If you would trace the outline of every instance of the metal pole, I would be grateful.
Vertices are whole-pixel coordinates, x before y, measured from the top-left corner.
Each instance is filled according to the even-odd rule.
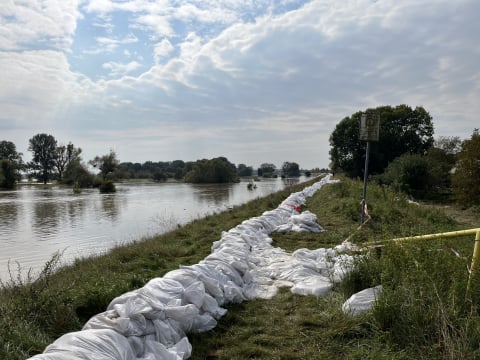
[[[391,241],[401,243],[406,241],[415,240],[432,240],[442,238],[447,238],[473,235],[477,235],[479,243],[480,241],[480,228],[473,228],[473,229],[454,231],[450,232],[446,232],[431,234],[421,235],[408,237],[396,238],[389,240],[377,242],[375,241],[362,244],[362,246],[376,245]],[[479,247],[478,259],[480,260],[480,242]]]
[[[361,224],[363,224],[365,220],[365,213],[366,193],[367,186],[368,172],[369,157],[370,147],[370,141],[367,141],[366,152],[364,175],[363,193],[361,205],[362,206],[361,213]]]
[[[470,269],[470,274],[468,279],[467,288],[467,299],[471,300],[472,299],[471,295],[472,289],[472,282],[473,282],[478,279],[478,268],[480,264],[480,229],[477,229],[474,247],[472,258],[472,261]],[[478,284],[476,288],[477,290],[478,288]]]

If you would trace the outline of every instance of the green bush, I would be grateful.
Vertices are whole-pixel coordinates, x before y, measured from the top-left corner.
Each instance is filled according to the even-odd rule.
[[[101,193],[112,193],[116,192],[116,188],[113,181],[111,180],[105,180],[100,183],[99,189]]]
[[[87,188],[95,186],[96,179],[94,175],[88,171],[88,169],[79,161],[75,160],[75,161],[70,162],[67,166],[62,178],[62,183],[69,185],[72,185],[77,188]]]
[[[433,177],[430,171],[428,159],[422,155],[414,154],[406,154],[397,158],[390,163],[383,174],[377,177],[377,180],[381,183],[392,186],[397,191],[402,191],[412,195],[418,195],[428,190],[432,190],[434,185]]]
[[[0,160],[0,188],[10,189],[14,189],[17,179],[17,171],[14,165],[11,161],[7,160]]]
[[[467,207],[474,205],[478,205],[480,201],[480,134],[477,128],[473,133],[471,139],[464,141],[462,145],[462,150],[458,155],[457,167],[452,180],[454,194],[458,202],[462,204],[462,206]]]

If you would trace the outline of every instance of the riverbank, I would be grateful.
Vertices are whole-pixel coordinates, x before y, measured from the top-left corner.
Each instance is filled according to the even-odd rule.
[[[455,249],[463,260],[445,251],[440,253],[431,251],[419,244],[412,248],[393,249],[386,247],[381,258],[358,262],[356,271],[325,298],[293,295],[287,289],[271,300],[258,300],[228,306],[228,312],[213,331],[190,336],[193,347],[192,359],[243,359],[250,358],[279,359],[332,358],[384,358],[393,359],[440,357],[447,351],[461,351],[465,354],[473,354],[471,345],[459,336],[462,330],[479,322],[476,316],[463,316],[467,307],[458,308],[460,293],[464,298],[466,277],[465,266],[472,249],[473,240],[457,240],[427,243],[435,249]],[[6,359],[23,359],[43,350],[46,345],[65,332],[78,330],[87,319],[104,310],[114,297],[142,286],[149,280],[184,265],[197,263],[210,253],[212,243],[220,238],[221,232],[236,226],[244,220],[276,207],[292,192],[299,191],[309,184],[304,183],[224,212],[194,221],[168,234],[115,249],[106,255],[76,261],[72,266],[55,271],[56,258],[46,265],[44,273],[36,283],[23,285],[16,279],[0,294],[0,357]],[[361,184],[344,179],[340,184],[326,186],[308,200],[305,208],[316,214],[320,224],[328,231],[323,233],[272,234],[275,246],[291,251],[304,247],[312,249],[337,245],[350,235],[353,242],[359,244],[365,241],[382,240],[399,236],[456,229],[458,225],[440,211],[409,204],[401,194],[395,194],[383,188],[371,186],[369,192],[372,220],[364,230],[357,232]],[[341,312],[341,302],[360,288],[377,285],[379,281],[386,282],[386,295],[390,302],[375,313],[352,319]],[[432,289],[433,297],[417,296],[416,288]],[[439,326],[453,324],[453,334],[442,335]],[[430,320],[420,316],[417,324],[411,314],[418,316],[423,313],[433,316]],[[456,288],[445,277],[445,271],[455,279]],[[457,303],[452,305],[448,300],[452,294],[456,296]],[[423,302],[430,301],[430,310],[426,311]],[[410,340],[415,334],[424,343]],[[395,315],[395,322],[388,322],[388,315]],[[411,267],[412,255],[418,266]],[[444,311],[438,312],[440,302]],[[404,291],[401,298],[397,291]],[[395,284],[390,290],[389,283]]]
[[[25,358],[41,351],[56,338],[66,332],[78,330],[92,316],[103,311],[112,299],[128,291],[141,287],[148,281],[182,265],[188,265],[197,263],[211,252],[212,243],[220,238],[221,233],[239,224],[244,220],[276,207],[292,192],[299,191],[316,180],[311,181],[293,186],[264,198],[251,201],[224,212],[193,221],[169,233],[149,239],[142,239],[126,246],[117,247],[104,255],[75,260],[72,265],[57,269],[61,261],[61,256],[54,257],[46,264],[38,280],[30,284],[21,278],[27,275],[18,276],[13,266],[11,280],[6,283],[0,297],[0,328],[13,330],[0,335],[4,353],[0,352],[0,358],[11,359]]]

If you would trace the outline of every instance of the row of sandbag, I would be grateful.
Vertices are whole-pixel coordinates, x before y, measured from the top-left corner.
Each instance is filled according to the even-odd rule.
[[[271,246],[272,239],[267,235],[291,221],[293,216],[298,216],[301,205],[305,204],[306,198],[332,180],[328,176],[303,191],[291,194],[280,206],[259,216],[245,221],[222,235],[220,240],[213,243],[211,254],[197,264],[189,266],[183,266],[166,274],[161,278],[154,278],[141,288],[124,294],[114,299],[109,305],[106,311],[91,318],[79,332],[66,334],[47,347],[44,353],[30,358],[35,360],[118,359],[126,360],[135,359],[155,360],[166,359],[186,359],[190,357],[192,348],[186,336],[187,333],[208,331],[216,326],[217,320],[227,312],[221,306],[228,303],[236,303],[259,297],[268,298],[274,295],[279,286],[290,286],[296,293],[322,295],[331,288],[331,280],[340,277],[349,261],[344,255],[337,255],[341,248],[312,250],[301,249],[291,254]],[[313,216],[307,215],[308,226],[313,227]],[[300,220],[296,218],[295,223],[300,224]]]

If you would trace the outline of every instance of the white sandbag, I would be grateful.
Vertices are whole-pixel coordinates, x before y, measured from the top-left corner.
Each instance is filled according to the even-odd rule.
[[[295,282],[291,289],[291,292],[296,294],[303,295],[307,295],[324,296],[331,291],[333,286],[331,281],[326,277],[319,275],[317,276],[311,276],[303,279],[303,280]]]
[[[353,295],[342,305],[342,309],[344,313],[354,316],[356,316],[370,310],[374,305],[380,295],[383,286],[379,285],[372,288],[368,288],[361,291]]]
[[[173,298],[177,299],[181,299],[184,289],[183,285],[177,281],[172,279],[162,278],[156,277],[151,280],[142,288],[139,291],[143,293],[147,293],[150,297],[155,299],[163,303],[167,303]]]
[[[221,282],[227,282],[229,278],[223,278],[217,274],[216,278],[211,277],[204,271],[202,267],[184,266],[180,266],[181,270],[196,274],[197,279],[203,283],[205,287],[206,292],[215,298],[221,306],[225,301],[223,286],[221,286]]]
[[[198,315],[193,319],[193,323],[190,331],[188,331],[194,333],[205,332],[211,330],[217,325],[217,322],[214,317],[207,313],[203,313],[205,314]]]
[[[101,360],[134,360],[136,357],[130,346],[126,338],[114,330],[96,329],[68,333],[62,336],[46,348],[43,354],[37,355],[30,359],[39,360],[55,360],[59,359],[66,360],[88,360],[92,359]]]
[[[278,293],[279,287],[273,281],[270,285],[260,284],[247,284],[244,288],[243,293],[247,300],[260,299],[271,299]]]
[[[246,264],[243,266],[239,265],[240,261],[231,256],[227,255],[223,257],[215,256],[209,257],[201,261],[200,264],[204,264],[209,265],[210,269],[214,269],[215,271],[228,277],[228,280],[232,281],[239,286],[243,286],[242,275],[238,270],[231,265],[238,262],[237,267],[247,270],[249,268]]]
[[[87,323],[83,326],[82,330],[97,329],[107,329],[114,330],[125,336],[142,336],[154,332],[151,322],[148,320],[141,314],[134,315],[130,317],[120,317],[113,309],[96,315],[89,319]]]
[[[234,283],[230,281],[224,285],[224,294],[226,302],[231,303],[240,303],[246,300],[246,299],[243,293],[243,289]]]
[[[181,324],[174,320],[169,319],[161,320],[152,320],[155,329],[155,333],[153,337],[147,337],[151,341],[156,341],[168,347],[172,347],[180,341],[185,337],[185,333],[182,328],[182,324]]]
[[[333,282],[338,282],[342,280],[346,275],[352,271],[354,264],[354,257],[346,254],[339,254],[339,255],[330,259],[330,260],[334,262],[333,269],[331,277]]]
[[[185,289],[193,283],[199,281],[198,278],[198,274],[190,269],[183,268],[179,268],[171,271],[167,273],[162,277],[166,279],[171,279],[176,281],[180,283]]]
[[[196,281],[191,284],[187,287],[186,287],[183,295],[183,299],[184,303],[188,303],[193,304],[199,308],[201,308],[203,304],[206,295],[205,291],[205,287],[203,283],[199,281]]]
[[[316,233],[325,231],[317,222],[317,216],[309,211],[307,210],[300,214],[292,214],[286,223],[278,225],[274,229],[274,231],[283,233],[288,232],[314,232]]]
[[[204,300],[202,305],[200,309],[203,313],[208,313],[214,317],[215,319],[219,319],[226,314],[227,310],[223,308],[220,307],[217,302],[214,298],[207,294],[205,294]]]
[[[140,358],[143,360],[179,360],[188,359],[191,355],[191,345],[186,337],[184,337],[177,343],[171,347],[167,347],[163,344],[159,342],[155,341],[151,341],[147,340],[145,344],[145,354]]]

